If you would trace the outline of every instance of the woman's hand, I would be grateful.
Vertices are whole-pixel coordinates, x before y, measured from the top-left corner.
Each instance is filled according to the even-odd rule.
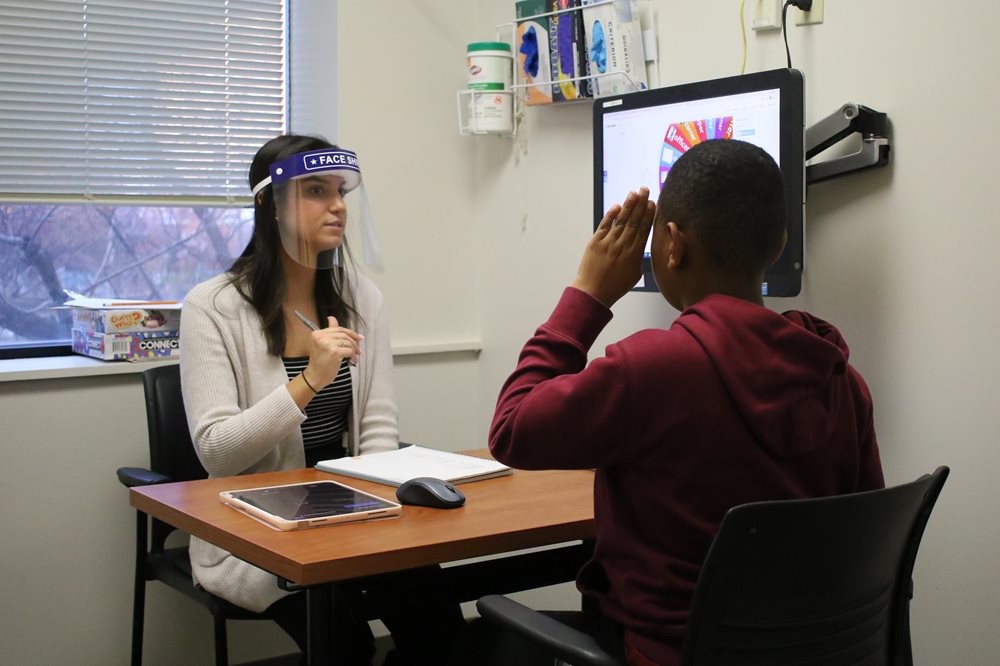
[[[600,223],[594,235],[588,243],[577,274],[572,286],[593,296],[610,307],[635,286],[642,277],[641,264],[643,254],[655,214],[655,203],[648,201],[649,191],[644,186],[638,193],[630,192],[622,205],[612,206]]]
[[[330,316],[328,320],[328,328],[312,331],[311,336],[309,362],[304,372],[309,383],[315,390],[319,391],[335,379],[345,358],[354,363],[361,356],[360,344],[363,336],[349,329],[340,327],[335,317]]]

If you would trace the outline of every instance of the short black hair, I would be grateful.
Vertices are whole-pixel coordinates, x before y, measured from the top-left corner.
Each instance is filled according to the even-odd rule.
[[[679,158],[669,171],[658,198],[657,217],[660,223],[675,222],[682,231],[691,230],[705,248],[710,259],[719,270],[747,277],[759,276],[766,270],[782,240],[786,225],[785,196],[780,168],[766,151],[752,144],[736,140],[717,139],[696,144]]]

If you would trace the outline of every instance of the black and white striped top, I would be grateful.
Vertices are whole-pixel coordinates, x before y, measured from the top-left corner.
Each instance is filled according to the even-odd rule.
[[[346,453],[343,447],[343,435],[347,428],[347,419],[352,400],[352,389],[350,369],[347,359],[344,359],[335,380],[318,392],[307,406],[305,411],[307,418],[301,425],[307,467],[313,467],[318,461],[343,457]],[[290,381],[300,374],[308,365],[309,357],[281,357]]]

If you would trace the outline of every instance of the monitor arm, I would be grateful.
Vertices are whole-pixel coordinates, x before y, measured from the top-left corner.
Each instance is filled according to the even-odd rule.
[[[890,149],[887,115],[856,103],[846,103],[839,109],[806,129],[805,158],[808,160],[855,132],[862,133],[862,146],[860,150],[848,155],[808,165],[806,169],[806,183],[812,184],[860,170],[882,167],[888,164]]]

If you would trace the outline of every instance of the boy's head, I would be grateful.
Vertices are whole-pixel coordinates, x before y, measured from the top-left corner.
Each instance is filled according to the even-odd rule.
[[[654,276],[662,293],[672,305],[681,309],[704,295],[718,291],[738,296],[755,291],[756,300],[760,300],[760,283],[766,270],[780,255],[786,238],[785,203],[782,177],[778,166],[764,150],[751,144],[735,140],[710,140],[696,145],[679,158],[671,169],[659,195],[653,233],[652,259]]]

